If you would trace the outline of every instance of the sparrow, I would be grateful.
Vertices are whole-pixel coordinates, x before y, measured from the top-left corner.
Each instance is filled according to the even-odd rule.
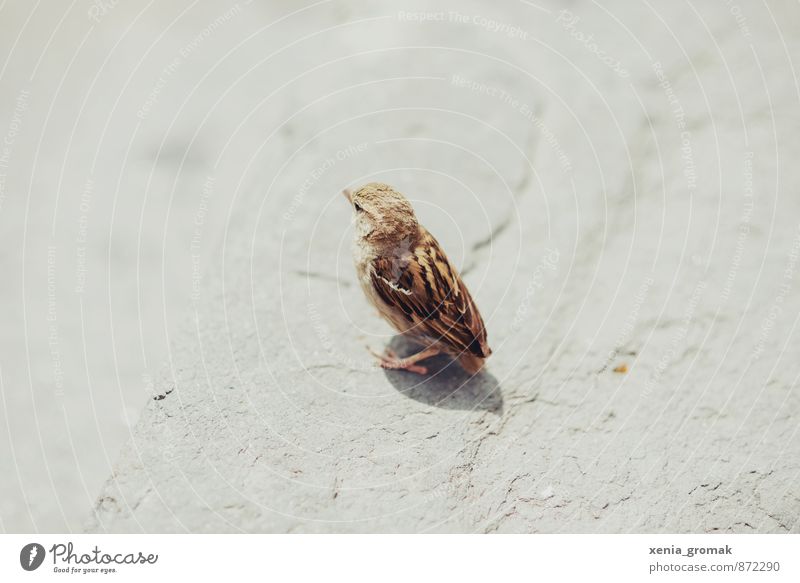
[[[373,353],[382,368],[403,370],[424,375],[429,371],[418,362],[442,353],[453,356],[467,372],[473,375],[480,371],[491,352],[483,319],[465,284],[435,238],[418,222],[412,204],[399,192],[384,183],[369,183],[356,190],[342,192],[353,208],[355,227],[353,256],[358,279],[367,298],[383,318],[402,334],[425,348],[414,355],[402,358],[389,348],[384,354]]]

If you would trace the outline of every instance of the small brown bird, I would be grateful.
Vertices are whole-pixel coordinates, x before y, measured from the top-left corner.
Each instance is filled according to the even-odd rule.
[[[354,192],[345,189],[344,194],[354,209],[356,231],[353,252],[358,277],[366,296],[384,318],[401,333],[425,347],[421,352],[402,359],[389,348],[384,355],[375,354],[383,368],[400,369],[426,375],[427,368],[416,363],[443,352],[455,357],[469,374],[477,373],[491,353],[483,320],[467,288],[434,237],[419,223],[408,200],[390,186],[380,183],[369,183]]]

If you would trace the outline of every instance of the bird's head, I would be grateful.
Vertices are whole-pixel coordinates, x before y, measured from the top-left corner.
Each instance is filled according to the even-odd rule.
[[[376,245],[392,245],[404,240],[408,241],[417,235],[419,227],[413,208],[408,200],[401,194],[388,185],[374,182],[365,185],[354,191],[346,190],[343,193],[350,203],[353,209],[356,228],[356,237],[368,243]]]

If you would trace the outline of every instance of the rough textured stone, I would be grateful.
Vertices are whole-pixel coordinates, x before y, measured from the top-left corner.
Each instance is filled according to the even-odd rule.
[[[412,22],[389,2],[311,7],[273,27],[273,53],[240,57],[257,66],[242,88],[231,78],[232,93],[252,92],[227,101],[231,126],[207,143],[218,150],[253,110],[264,138],[249,150],[234,138],[242,174],[213,182],[231,203],[218,262],[202,281],[202,296],[184,330],[173,336],[169,364],[95,507],[88,529],[97,531],[440,532],[798,532],[800,452],[798,429],[798,215],[798,88],[792,62],[800,37],[789,25],[800,16],[796,3],[742,8],[740,21],[729,5],[570,4],[579,21],[568,22],[555,3],[425,3],[425,11],[444,10],[444,22]],[[422,220],[454,257],[487,319],[494,355],[485,374],[470,381],[441,361],[430,379],[374,369],[364,345],[402,344],[368,308],[355,283],[349,256],[349,210],[338,195],[342,187],[375,179],[393,184],[413,198]],[[528,38],[490,31],[472,16],[520,26]],[[620,61],[627,77],[599,58],[594,47]],[[450,9],[468,19],[454,22]]]

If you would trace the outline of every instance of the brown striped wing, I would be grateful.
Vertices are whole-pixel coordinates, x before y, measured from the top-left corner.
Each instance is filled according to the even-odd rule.
[[[400,311],[411,327],[409,333],[444,345],[450,351],[457,355],[465,351],[486,359],[491,353],[483,320],[467,288],[435,239],[421,226],[421,237],[415,247],[400,258],[379,258],[372,263],[371,281],[379,297],[388,305]]]

